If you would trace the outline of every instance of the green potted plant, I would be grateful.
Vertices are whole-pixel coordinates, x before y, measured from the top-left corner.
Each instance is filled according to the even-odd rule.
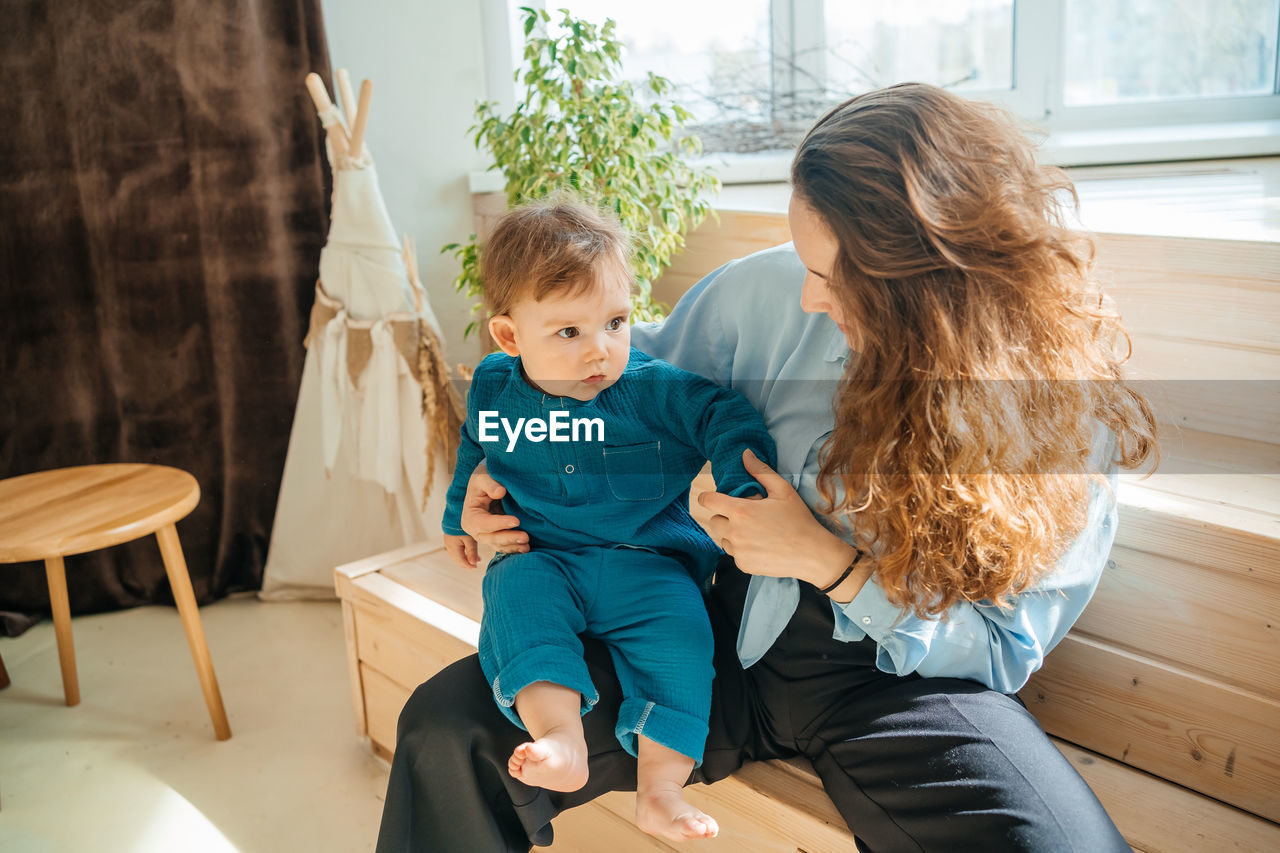
[[[612,19],[599,26],[577,19],[562,8],[558,34],[541,32],[552,19],[546,11],[522,7],[525,39],[524,65],[514,78],[524,86],[523,98],[508,117],[499,115],[493,102],[478,102],[473,132],[477,148],[484,144],[504,177],[507,206],[543,197],[556,190],[569,189],[585,199],[612,210],[635,239],[632,268],[637,284],[633,298],[634,320],[660,319],[666,307],[652,299],[651,286],[683,243],[686,232],[701,223],[711,208],[707,195],[719,191],[719,181],[709,169],[692,167],[684,158],[701,152],[700,139],[689,134],[673,138],[693,114],[667,99],[672,83],[650,72],[640,94],[631,83],[621,80],[620,46]],[[484,288],[480,276],[480,243],[474,233],[465,244],[448,243],[441,252],[453,252],[462,265],[454,287],[478,302]]]

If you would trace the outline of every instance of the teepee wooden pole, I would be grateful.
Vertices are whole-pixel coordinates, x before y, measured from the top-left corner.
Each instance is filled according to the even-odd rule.
[[[350,149],[355,157],[363,156],[363,142],[368,118],[373,86],[371,80],[365,79],[362,83],[356,115],[353,121]]]
[[[415,306],[418,314],[422,314],[423,306],[423,290],[419,274],[416,247],[415,241],[406,233],[402,235],[403,253],[407,274],[414,293]]]
[[[337,92],[341,100],[341,105],[349,128],[353,127],[357,105],[351,85],[349,74],[347,68],[338,68],[335,73],[335,80]]]
[[[323,81],[317,73],[313,72],[306,75],[305,84],[318,114],[322,115],[334,107]],[[335,157],[342,156],[349,149],[346,128],[339,122],[325,128]]]
[[[312,72],[306,75],[305,81],[306,87],[312,99],[314,105],[318,113],[322,113],[327,110],[331,103],[327,90],[320,76],[316,72]]]

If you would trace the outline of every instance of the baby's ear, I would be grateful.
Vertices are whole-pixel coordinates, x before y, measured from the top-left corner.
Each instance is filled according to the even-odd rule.
[[[489,332],[492,339],[505,354],[514,357],[520,355],[516,337],[516,330],[515,323],[508,314],[498,314],[489,319]]]

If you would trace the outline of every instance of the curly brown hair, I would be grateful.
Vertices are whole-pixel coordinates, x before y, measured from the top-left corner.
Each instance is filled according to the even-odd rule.
[[[1103,478],[1089,462],[1095,424],[1103,423],[1116,435],[1116,463],[1131,469],[1158,455],[1155,418],[1147,401],[1122,379],[1130,343],[1117,312],[1093,275],[1093,241],[1067,227],[1064,207],[1079,201],[1064,171],[1037,165],[1032,142],[1004,110],[922,84],[904,84],[857,96],[832,109],[809,131],[796,152],[791,173],[794,194],[824,222],[838,245],[831,289],[844,317],[855,318],[863,338],[835,397],[836,428],[824,451],[818,483],[828,513],[850,516],[860,539],[875,543],[877,579],[891,601],[922,616],[938,615],[959,601],[992,603],[1003,607],[1047,573],[1085,524],[1089,478]]]

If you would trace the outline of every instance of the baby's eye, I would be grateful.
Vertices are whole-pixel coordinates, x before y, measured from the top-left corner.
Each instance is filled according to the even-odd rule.
[[[617,331],[625,325],[626,319],[623,315],[610,320],[606,328],[610,331]]]
[[[567,327],[558,331],[556,334],[563,339],[571,339],[579,335],[579,330],[575,327]]]

